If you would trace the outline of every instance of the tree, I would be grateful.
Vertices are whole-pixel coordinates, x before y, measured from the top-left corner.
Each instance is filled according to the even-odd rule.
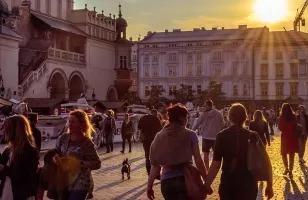
[[[146,94],[146,97],[149,97],[148,102],[151,106],[156,105],[159,103],[160,99],[160,98],[162,95],[164,91],[164,89],[160,86],[152,86],[150,91]]]
[[[124,98],[123,98],[129,105],[132,104],[141,104],[142,102],[140,98],[138,96],[136,91],[128,91],[124,96]]]
[[[187,85],[181,84],[181,88],[177,90],[173,93],[173,95],[176,101],[180,102],[181,103],[187,103],[185,102],[189,101],[193,100],[193,94],[195,91],[191,89],[191,87]]]
[[[225,96],[225,94],[226,93],[222,92],[222,83],[215,81],[210,81],[208,88],[206,91],[207,95],[207,97],[213,100],[214,102],[224,100]]]

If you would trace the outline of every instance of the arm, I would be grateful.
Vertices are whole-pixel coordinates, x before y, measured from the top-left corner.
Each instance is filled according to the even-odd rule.
[[[205,183],[206,180],[207,172],[203,161],[200,154],[199,146],[197,145],[196,144],[193,148],[193,155],[196,165],[196,166],[198,169]]]
[[[153,186],[155,178],[160,174],[161,167],[156,165],[152,165],[151,168],[150,174],[148,180],[147,191],[147,195],[150,200],[153,200],[155,198],[154,195]]]
[[[94,145],[92,141],[90,141],[89,140],[88,145],[85,146],[84,150],[85,152],[83,156],[83,160],[81,160],[81,168],[84,169],[88,169],[95,170],[100,168],[101,166],[101,162]]]
[[[216,161],[214,160],[211,165],[208,173],[206,183],[205,182],[206,188],[210,188],[210,187],[217,175],[221,166],[221,161]]]
[[[270,136],[268,128],[268,123],[265,123],[265,128],[264,133],[266,137],[266,140],[269,147],[270,145]]]
[[[204,113],[202,113],[197,120],[197,121],[193,127],[192,126],[192,130],[196,130],[200,125],[203,120],[204,116]]]

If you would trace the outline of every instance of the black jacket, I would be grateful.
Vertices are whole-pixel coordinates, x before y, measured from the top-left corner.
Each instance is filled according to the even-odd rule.
[[[7,165],[10,155],[10,148],[6,148],[2,154],[0,160],[0,164],[5,165],[4,170],[0,172],[1,182],[0,189],[2,195],[3,188],[4,184],[4,181],[7,176],[11,178],[12,189],[13,195],[14,200],[25,200],[29,197],[36,195],[38,178],[37,173],[39,161],[39,153],[37,149],[33,147],[27,146],[22,154],[17,158],[8,166]]]

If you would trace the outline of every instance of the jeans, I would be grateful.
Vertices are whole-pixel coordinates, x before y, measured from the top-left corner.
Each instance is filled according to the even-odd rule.
[[[256,200],[258,191],[258,188],[257,181],[255,181],[252,175],[248,172],[244,173],[223,173],[221,177],[221,182],[219,188],[219,192],[220,200]]]
[[[68,200],[86,200],[88,193],[88,191],[71,191],[69,195]]]
[[[125,142],[127,141],[129,145],[129,152],[131,152],[131,137],[122,137],[122,151],[125,151]]]
[[[161,191],[165,200],[187,200],[187,193],[186,189],[185,180],[184,176],[179,176],[181,177],[177,177],[169,179],[163,180],[161,183]]]
[[[149,142],[145,142],[144,141],[143,146],[145,152],[146,168],[148,174],[150,174],[151,167],[150,158],[149,160],[149,155],[151,143]]]
[[[106,139],[106,144],[107,152],[113,151],[113,133],[106,133],[105,137]]]
[[[301,160],[304,156],[306,145],[307,139],[307,135],[303,135],[299,137],[299,157]]]

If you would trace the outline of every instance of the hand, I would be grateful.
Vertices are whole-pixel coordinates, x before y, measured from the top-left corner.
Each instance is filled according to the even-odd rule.
[[[147,195],[148,199],[152,200],[155,199],[154,192],[153,188],[148,188],[147,191]]]
[[[210,185],[205,184],[204,187],[205,185],[205,191],[207,195],[211,195],[213,192],[213,190]]]
[[[271,199],[274,195],[273,188],[271,186],[267,186],[265,190],[265,197],[266,195],[268,199]]]

